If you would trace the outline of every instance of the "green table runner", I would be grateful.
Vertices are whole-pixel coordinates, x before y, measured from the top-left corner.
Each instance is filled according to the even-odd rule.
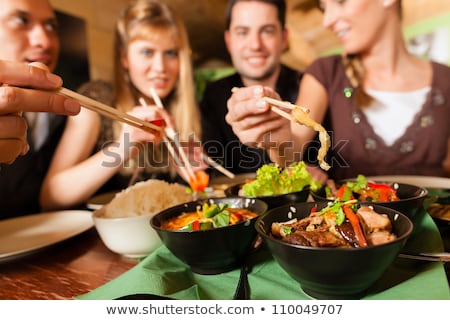
[[[240,273],[239,269],[217,275],[200,275],[192,273],[189,267],[172,255],[165,246],[161,246],[132,269],[106,284],[90,292],[75,298],[90,300],[100,299],[105,300],[114,299],[127,295],[143,293],[148,293],[178,299],[190,300],[201,299],[227,300],[232,298],[237,285]],[[399,258],[387,271],[368,291],[364,299],[400,300],[404,299],[411,300],[429,299],[434,300],[450,299],[450,291],[442,262],[427,262],[408,260]],[[301,291],[299,284],[288,275],[271,256],[268,249],[264,246],[249,259],[251,267],[248,277],[252,299],[263,300],[278,300],[311,299]],[[410,252],[443,251],[443,245],[438,230],[431,217],[424,211],[418,219],[419,229],[410,239],[405,249]]]

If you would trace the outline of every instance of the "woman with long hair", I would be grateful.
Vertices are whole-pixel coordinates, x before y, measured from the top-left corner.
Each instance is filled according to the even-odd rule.
[[[94,81],[92,85],[81,86],[80,92],[114,106],[121,111],[126,112],[147,121],[157,121],[175,129],[181,142],[201,136],[198,112],[193,84],[193,74],[191,62],[191,51],[186,30],[182,20],[168,5],[152,0],[137,0],[129,4],[121,13],[117,21],[114,56],[114,78],[111,97],[107,97],[108,89],[100,82]],[[136,181],[154,178],[170,181],[181,181],[174,161],[170,160],[168,150],[161,141],[162,135],[149,133],[102,117],[100,125],[92,129],[89,136],[99,137],[97,141],[97,152],[87,159],[80,158],[73,161],[55,164],[45,182],[41,194],[41,204],[45,209],[65,208],[81,204],[98,191],[122,190]],[[165,109],[158,107],[151,90],[153,89]],[[91,141],[85,146],[93,147]]]
[[[324,26],[334,32],[342,44],[343,53],[318,59],[307,68],[300,86],[297,104],[310,109],[309,117],[322,124],[328,131],[332,140],[328,161],[332,167],[327,173],[330,178],[338,179],[355,177],[359,174],[370,175],[385,175],[396,174],[450,176],[450,81],[450,67],[415,56],[407,50],[402,30],[402,8],[400,0],[322,0],[317,2],[324,14],[323,21]],[[259,142],[268,132],[264,128],[264,122],[271,110],[261,97],[267,95],[279,98],[277,94],[268,88],[258,89],[240,89],[228,102],[229,112],[227,117],[235,132],[239,132],[241,140]],[[316,133],[307,127],[292,123],[271,138],[279,144],[286,141],[294,141],[293,153],[310,156],[315,153],[305,152],[309,143],[313,141]],[[277,153],[272,150],[272,160],[278,161]]]

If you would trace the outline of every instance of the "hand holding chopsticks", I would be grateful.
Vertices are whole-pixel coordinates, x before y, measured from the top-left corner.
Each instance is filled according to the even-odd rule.
[[[203,152],[202,156],[203,160],[212,167],[225,175],[230,178],[234,178],[236,176],[235,175],[219,164],[205,154]],[[174,141],[179,149],[181,148],[180,142],[177,140],[178,136],[173,129],[173,128],[168,127],[167,129],[166,127],[166,133],[170,139],[174,140]],[[159,108],[164,108],[164,107],[161,101],[154,88],[150,86],[150,92],[155,103]],[[188,162],[188,161],[187,157],[183,157],[183,162]],[[184,152],[182,153],[185,156]]]
[[[193,169],[186,155],[184,150],[181,145],[175,132],[172,127],[165,127],[165,134],[163,137],[163,141],[168,149],[169,152],[185,178],[189,183],[189,180],[196,180],[195,174]],[[153,97],[156,104],[161,109],[162,104],[158,96],[158,98]],[[148,106],[144,99],[140,97],[139,101],[142,106],[146,107]],[[174,142],[177,148],[177,151],[173,148],[172,141]],[[184,167],[183,162],[185,165]],[[157,96],[155,92],[156,97]]]

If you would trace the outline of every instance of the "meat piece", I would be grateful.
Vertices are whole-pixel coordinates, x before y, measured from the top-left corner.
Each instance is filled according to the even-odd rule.
[[[348,246],[345,240],[341,239],[337,237],[332,233],[328,231],[316,231],[309,232],[311,231],[297,231],[286,236],[284,241],[294,244],[307,246],[318,247],[339,247]]]
[[[335,228],[344,239],[347,240],[352,247],[358,247],[358,240],[356,237],[354,230],[352,226],[349,222],[345,222],[340,225],[341,226],[336,226]]]
[[[385,230],[390,232],[392,230],[392,226],[390,221],[387,215],[377,213],[371,207],[365,206],[358,209],[357,214],[364,229],[366,234],[378,231]]]
[[[370,234],[366,236],[367,242],[368,240],[369,245],[376,245],[385,243],[396,239],[396,236],[392,233],[388,231],[378,231]]]

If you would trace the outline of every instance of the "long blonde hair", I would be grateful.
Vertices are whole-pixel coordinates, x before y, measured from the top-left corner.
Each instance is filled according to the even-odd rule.
[[[200,125],[200,114],[196,99],[190,46],[187,32],[184,22],[176,12],[166,4],[151,0],[136,0],[124,9],[119,17],[116,27],[114,55],[114,90],[115,94],[114,101],[117,108],[123,111],[127,111],[139,104],[138,98],[142,95],[129,79],[128,72],[122,65],[121,56],[127,49],[129,43],[136,39],[145,39],[154,38],[164,31],[170,31],[178,41],[179,47],[180,69],[178,80],[172,92],[164,99],[163,103],[175,121],[177,131],[180,135],[180,139],[185,140],[193,134],[201,138]]]
[[[344,53],[343,56],[343,61],[346,75],[355,91],[355,97],[357,105],[361,108],[368,107],[373,100],[373,97],[368,94],[363,85],[365,74],[365,69],[360,56],[357,54],[351,54],[351,55]],[[397,0],[397,9],[400,19],[402,18],[402,9],[401,0]]]

